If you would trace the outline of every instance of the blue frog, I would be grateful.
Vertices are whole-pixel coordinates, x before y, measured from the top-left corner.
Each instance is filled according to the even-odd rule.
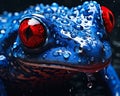
[[[70,8],[64,6],[60,6],[56,3],[49,5],[44,6],[43,4],[39,4],[33,7],[33,6],[24,11],[20,12],[16,12],[13,14],[5,12],[0,17],[0,75],[1,79],[0,86],[0,92],[1,96],[7,96],[6,91],[4,85],[4,81],[10,82],[10,84],[15,84],[19,86],[26,85],[32,86],[41,85],[45,83],[52,82],[54,83],[59,81],[61,82],[69,78],[78,73],[83,72],[87,74],[100,73],[101,78],[104,80],[109,87],[111,91],[112,96],[120,96],[120,82],[118,77],[114,69],[111,65],[111,58],[112,54],[110,45],[109,40],[109,34],[113,28],[114,22],[113,16],[111,12],[107,13],[108,9],[104,6],[100,7],[100,5],[95,1],[87,1],[82,4],[84,5],[79,5],[70,9]]]

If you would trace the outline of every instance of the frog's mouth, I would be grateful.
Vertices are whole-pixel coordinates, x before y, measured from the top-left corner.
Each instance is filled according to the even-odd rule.
[[[27,66],[32,67],[33,71],[35,69],[33,68],[38,68],[38,69],[42,68],[45,69],[43,68],[48,69],[63,70],[69,71],[80,72],[89,72],[90,73],[97,72],[103,69],[109,65],[111,61],[111,59],[106,60],[103,64],[103,62],[95,64],[91,64],[87,65],[83,66],[85,65],[74,65],[70,64],[72,65],[68,64],[56,63],[56,64],[51,62],[47,63],[49,62],[45,63],[39,63],[26,61],[21,59],[17,59],[17,63],[18,61],[20,65],[21,63],[23,66]]]

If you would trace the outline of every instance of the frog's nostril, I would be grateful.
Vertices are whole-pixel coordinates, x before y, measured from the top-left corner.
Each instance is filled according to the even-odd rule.
[[[28,19],[24,19],[21,23],[19,29],[19,35],[21,40],[24,46],[25,45],[27,47],[31,48],[35,48],[39,46],[41,46],[45,43],[46,39],[46,30],[44,25],[38,20],[34,18],[26,18]]]

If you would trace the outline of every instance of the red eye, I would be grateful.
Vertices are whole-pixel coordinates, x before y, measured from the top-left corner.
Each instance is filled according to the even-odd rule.
[[[102,18],[103,16],[104,23],[106,30],[108,33],[112,32],[113,28],[114,28],[115,22],[114,16],[111,10],[110,10],[106,7],[105,6],[101,6],[102,12]]]
[[[24,46],[31,48],[35,48],[41,46],[45,43],[46,39],[46,32],[45,27],[39,20],[32,18],[26,18],[28,19],[24,19],[21,23],[19,29],[19,35],[22,42]]]

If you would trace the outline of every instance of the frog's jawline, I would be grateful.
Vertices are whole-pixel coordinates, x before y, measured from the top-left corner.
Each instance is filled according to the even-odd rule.
[[[109,65],[111,60],[110,59],[106,60],[103,64],[102,62],[97,64],[92,64],[91,66],[91,64],[86,66],[80,65],[75,65],[77,66],[73,65],[61,64],[54,64],[48,63],[50,64],[44,63],[38,63],[30,62],[19,59],[16,60],[21,64],[28,66],[35,67],[44,68],[55,69],[64,70],[76,72],[87,72],[91,73],[100,71],[101,70]]]

